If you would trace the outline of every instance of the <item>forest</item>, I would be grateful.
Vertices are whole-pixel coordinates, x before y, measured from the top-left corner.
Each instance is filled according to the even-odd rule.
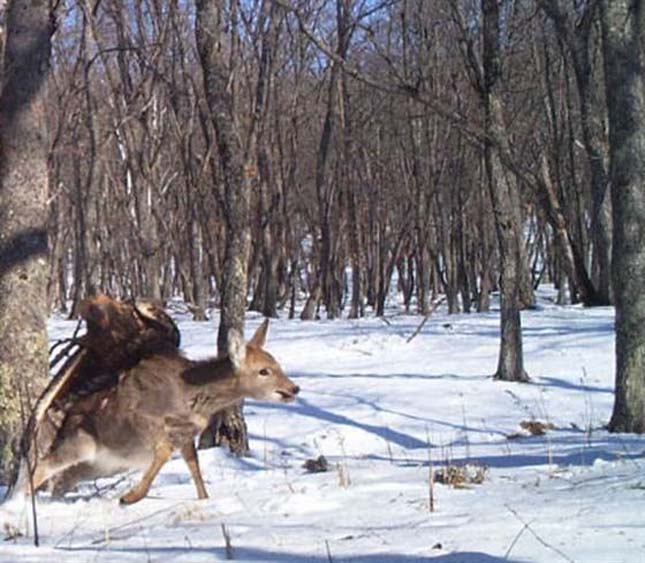
[[[234,332],[242,342],[245,319],[273,318],[282,332],[298,326],[315,341],[316,330],[331,342],[345,326],[350,335],[367,326],[370,347],[380,335],[375,326],[401,327],[429,346],[435,315],[447,331],[476,322],[483,343],[491,315],[495,316],[496,368],[487,375],[503,382],[547,384],[541,363],[525,362],[523,318],[529,321],[528,350],[541,350],[531,338],[554,305],[557,329],[577,346],[584,336],[565,323],[568,313],[581,324],[599,318],[588,330],[609,346],[604,326],[615,310],[611,419],[603,421],[610,432],[645,433],[645,82],[645,5],[639,0],[0,0],[0,483],[8,484],[16,473],[25,428],[48,378],[52,323],[92,319],[88,298],[136,309],[142,297],[171,312],[194,346],[194,328],[216,320],[219,356],[229,353]],[[200,441],[202,448],[227,442],[238,455],[250,452],[242,406],[215,413]],[[64,340],[73,340],[69,326],[53,330]],[[453,354],[466,354],[455,339]]]
[[[493,69],[483,68],[479,2],[337,0],[297,2],[232,0],[222,3],[219,49],[232,111],[230,127],[248,185],[251,251],[247,262],[249,308],[274,317],[279,309],[304,318],[364,315],[366,308],[382,315],[389,288],[394,283],[407,309],[424,315],[437,295],[445,293],[450,311],[485,311],[498,284],[500,265],[489,182],[505,183],[521,247],[522,305],[531,306],[533,289],[541,282],[553,282],[561,291],[559,299],[592,305],[610,303],[611,218],[608,191],[608,131],[597,2],[507,1],[499,3]],[[221,168],[195,37],[195,8],[192,2],[106,0],[61,3],[52,42],[52,69],[45,102],[48,132],[50,267],[48,293],[50,307],[73,313],[81,297],[99,291],[117,296],[144,295],[162,299],[180,295],[200,319],[209,303],[218,303],[224,259],[226,211]],[[498,102],[499,136],[504,148],[499,161],[487,166],[484,105],[489,94]]]

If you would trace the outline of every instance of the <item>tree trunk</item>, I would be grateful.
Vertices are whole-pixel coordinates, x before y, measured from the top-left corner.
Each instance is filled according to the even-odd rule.
[[[581,254],[574,246],[565,217],[560,205],[556,190],[551,178],[547,156],[542,153],[541,162],[541,171],[542,177],[536,181],[548,221],[553,230],[554,243],[557,249],[562,266],[575,290],[579,295],[581,301],[587,306],[599,305],[596,291],[587,273]]]
[[[493,205],[500,257],[501,341],[498,365],[494,378],[509,381],[527,381],[528,377],[523,366],[522,339],[520,311],[521,307],[520,297],[522,257],[522,244],[513,203],[519,200],[518,196],[512,193],[518,187],[505,175],[498,152],[498,147],[504,146],[506,135],[502,109],[501,94],[499,90],[500,70],[500,35],[499,6],[497,0],[482,0],[483,22],[483,94],[485,109],[485,125],[488,139],[485,145],[485,162],[489,188]]]
[[[614,407],[609,427],[614,432],[645,433],[645,174],[645,86],[643,82],[643,50],[645,6],[640,0],[604,0],[602,8],[602,19],[606,93],[608,106],[610,161],[614,235],[612,271],[616,306],[616,386]]]
[[[247,267],[250,245],[249,213],[251,185],[256,170],[244,166],[242,148],[234,129],[233,116],[233,97],[228,87],[230,76],[225,64],[221,41],[221,35],[224,24],[224,12],[221,0],[196,0],[196,20],[195,24],[196,40],[202,69],[207,101],[217,140],[217,147],[225,195],[226,242],[221,292],[221,315],[217,341],[218,352],[223,355],[228,349],[228,337],[231,329],[243,334],[247,292]],[[241,405],[215,415],[213,422],[203,435],[199,445],[218,445],[222,436],[233,437],[229,442],[230,449],[240,456],[248,452],[248,443]],[[227,425],[231,431],[222,431]]]
[[[560,39],[567,48],[572,59],[579,99],[582,139],[589,170],[592,196],[591,223],[591,235],[593,242],[593,252],[597,275],[597,283],[593,293],[593,300],[586,302],[587,305],[607,305],[610,301],[610,263],[609,258],[611,246],[610,225],[607,201],[607,174],[605,168],[602,132],[602,120],[595,116],[599,113],[595,106],[595,82],[593,78],[593,65],[590,56],[590,42],[597,2],[587,2],[579,17],[579,23],[574,25],[568,12],[561,9],[558,0],[540,0],[540,6],[551,20]]]
[[[48,177],[44,98],[45,82],[49,72],[50,40],[53,28],[49,2],[45,0],[13,0],[8,7],[3,89],[0,98],[0,411],[0,461],[3,481],[15,471],[20,434],[33,402],[46,382],[48,373],[48,347],[45,322],[46,317],[47,259],[47,213]]]

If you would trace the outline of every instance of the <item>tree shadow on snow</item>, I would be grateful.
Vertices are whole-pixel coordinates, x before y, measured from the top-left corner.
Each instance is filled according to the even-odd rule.
[[[475,427],[434,418],[410,415],[380,406],[375,402],[353,394],[339,393],[338,396],[355,404],[368,407],[375,412],[393,414],[418,421],[432,427],[446,427],[459,433],[450,444],[441,444],[442,448],[470,445],[474,447],[498,447],[505,452],[498,455],[473,456],[469,458],[451,458],[454,463],[478,461],[490,467],[505,468],[514,468],[549,465],[562,466],[590,466],[597,460],[613,462],[618,460],[634,462],[645,458],[645,437],[630,435],[610,435],[606,431],[594,429],[593,437],[582,429],[570,428],[550,431],[547,436],[527,436],[509,440],[504,432],[490,428]],[[303,397],[299,397],[296,403],[288,406],[269,403],[254,404],[255,409],[288,409],[292,415],[309,417],[334,424],[358,429],[378,437],[405,450],[427,450],[427,441],[388,426],[373,424],[319,407]],[[565,385],[580,391],[607,392],[604,388],[586,386],[582,382],[580,386],[552,378],[542,378],[554,385]],[[426,453],[421,456],[407,456],[399,460],[388,457],[388,461],[408,466],[428,463]],[[496,438],[470,443],[468,436],[482,434]],[[378,455],[367,455],[371,459],[381,459]]]
[[[544,466],[563,467],[590,467],[597,461],[630,463],[637,467],[640,461],[645,460],[645,438],[636,437],[630,438],[623,437],[614,439],[610,438],[587,444],[583,436],[567,436],[559,437],[551,435],[549,439],[542,437],[527,437],[514,440],[489,442],[485,446],[508,444],[509,452],[497,455],[481,455],[473,454],[468,457],[450,457],[450,464],[459,465],[477,462],[490,468],[513,469]],[[405,467],[414,467],[428,465],[427,457],[393,457],[375,454],[365,456],[371,460],[392,462]],[[524,448],[518,452],[513,450],[517,447]],[[440,447],[445,449],[446,445]]]
[[[341,414],[335,413],[315,405],[303,397],[299,397],[296,403],[286,406],[275,403],[254,403],[253,407],[259,410],[266,409],[288,410],[291,414],[310,417],[331,423],[356,428],[377,436],[386,441],[405,449],[427,449],[428,445],[426,441],[387,426],[366,423]],[[428,417],[422,417],[383,407],[375,402],[353,394],[342,393],[337,396],[352,400],[355,404],[366,406],[377,412],[395,415],[409,419],[417,420],[427,425],[444,427],[464,433],[505,436],[503,432],[492,429],[465,425]],[[464,439],[460,438],[451,445],[459,445]],[[333,393],[325,393],[325,395],[337,395]]]
[[[354,427],[375,435],[387,441],[406,449],[427,448],[427,443],[410,435],[387,427],[385,427],[366,423],[352,419],[344,415],[334,413],[314,405],[305,399],[299,398],[295,404],[289,405],[288,409],[293,413],[306,416],[313,417],[319,420],[323,420],[331,423]],[[259,407],[271,409],[280,408],[285,408],[280,405],[269,403],[256,405]]]
[[[447,554],[440,554],[431,557],[388,552],[346,556],[332,554],[331,560],[328,555],[303,554],[281,551],[274,551],[255,548],[233,547],[233,560],[244,562],[271,562],[294,563],[298,562],[317,563],[327,563],[332,560],[338,563],[421,563],[425,562],[442,563],[522,563],[518,560],[500,557],[478,552],[458,552]],[[164,560],[171,559],[181,560],[181,556],[186,556],[203,554],[215,557],[215,561],[223,561],[229,559],[224,548],[186,547],[153,547],[115,548],[111,546],[105,549],[108,553],[135,554],[140,554],[149,558],[153,555],[162,556]],[[66,547],[57,549],[64,551],[79,552],[84,551],[96,551],[95,547]]]
[[[537,379],[536,383],[541,386],[549,387],[550,386],[578,392],[588,392],[613,394],[615,390],[611,387],[602,387],[586,384],[583,382],[577,383],[554,377],[548,377],[542,376]]]

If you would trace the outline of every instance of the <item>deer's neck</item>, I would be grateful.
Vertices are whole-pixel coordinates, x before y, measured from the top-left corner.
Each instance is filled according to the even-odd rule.
[[[196,362],[181,375],[185,383],[187,392],[187,402],[190,409],[194,414],[209,417],[214,413],[238,402],[244,397],[239,384],[239,378],[235,374],[232,364],[227,357],[204,361]]]

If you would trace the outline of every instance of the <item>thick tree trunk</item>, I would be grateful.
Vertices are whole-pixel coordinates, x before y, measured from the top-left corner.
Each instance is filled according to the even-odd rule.
[[[523,367],[522,338],[520,311],[521,307],[522,259],[522,248],[521,233],[517,220],[517,213],[513,206],[519,200],[519,196],[513,192],[518,188],[505,174],[498,153],[498,147],[505,146],[506,134],[499,88],[500,72],[500,38],[499,6],[497,0],[482,0],[483,22],[483,96],[485,108],[485,126],[489,140],[485,147],[485,163],[495,219],[500,258],[501,314],[501,341],[498,365],[494,378],[509,381],[528,381],[528,376]]]
[[[644,63],[645,4],[639,0],[604,0],[602,11],[602,19],[606,93],[608,103],[611,181],[614,232],[612,269],[616,307],[616,387],[614,408],[609,427],[611,431],[645,433],[645,140],[645,87],[643,83]]]
[[[216,136],[221,173],[224,185],[225,203],[226,242],[221,292],[221,315],[217,341],[218,351],[222,353],[228,350],[228,337],[231,329],[243,334],[247,292],[247,267],[250,245],[249,217],[251,184],[256,170],[244,166],[242,148],[233,126],[233,99],[228,86],[230,77],[223,56],[221,41],[224,13],[221,0],[196,0],[196,39],[204,81],[207,101]],[[206,430],[201,445],[219,444],[218,439],[225,435],[234,438],[228,442],[231,450],[240,455],[248,452],[248,441],[240,405],[216,415],[212,425]],[[221,429],[230,425],[230,432]]]
[[[10,3],[7,18],[7,37],[4,62],[5,75],[0,101],[0,433],[0,461],[3,481],[16,469],[17,452],[25,418],[47,379],[48,369],[48,347],[45,323],[46,316],[47,260],[47,211],[48,179],[44,100],[45,83],[49,70],[50,40],[53,29],[49,2],[45,0],[15,0]]]
[[[486,164],[489,188],[493,205],[499,252],[501,316],[501,337],[499,358],[495,378],[507,381],[527,381],[528,377],[523,367],[522,336],[520,311],[522,307],[520,297],[521,274],[520,276],[521,258],[520,242],[513,221],[513,213],[510,208],[511,200],[508,196],[509,185],[504,181],[500,162],[495,151],[490,147],[486,147]]]

